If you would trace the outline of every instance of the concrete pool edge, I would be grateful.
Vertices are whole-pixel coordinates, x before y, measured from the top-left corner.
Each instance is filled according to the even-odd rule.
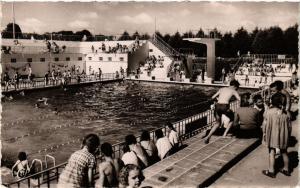
[[[159,83],[167,84],[182,85],[188,85],[201,86],[218,87],[224,87],[229,85],[221,84],[213,84],[205,83],[189,82],[183,82],[173,81],[157,80],[152,80],[140,79],[136,79],[126,78],[126,81],[138,82],[142,82]],[[255,87],[250,87],[240,86],[241,89],[249,89],[258,90],[261,88]]]

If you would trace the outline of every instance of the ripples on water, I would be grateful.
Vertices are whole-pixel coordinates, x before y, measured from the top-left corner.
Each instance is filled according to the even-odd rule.
[[[38,135],[24,138],[14,142],[4,142],[3,147],[3,154],[9,153],[14,156],[19,150],[25,150],[30,154],[47,147],[66,142],[76,138],[80,138],[89,133],[95,133],[100,134],[101,142],[107,141],[113,143],[123,141],[125,136],[130,133],[139,135],[143,129],[150,130],[163,126],[168,121],[174,122],[190,116],[208,108],[207,104],[202,105],[192,108],[184,109],[184,107],[207,101],[207,98],[215,93],[217,89],[212,87],[201,87],[146,83],[140,83],[124,82],[126,83],[100,84],[96,84],[79,88],[69,88],[65,91],[61,89],[35,92],[25,95],[24,97],[18,96],[11,102],[3,102],[3,109],[2,122],[6,123],[16,121],[16,114],[20,114],[18,120],[23,119],[35,118],[52,110],[56,107],[61,115],[51,116],[45,120],[33,120],[22,125],[17,125],[16,128],[6,129],[2,129],[2,135],[6,138],[22,135],[35,130],[50,128],[54,126],[79,120],[86,120],[86,122],[74,127],[58,129],[49,133],[42,133]],[[57,151],[53,151],[51,154],[57,157],[61,162],[66,161],[72,151],[79,149],[79,144],[68,145]],[[39,109],[34,108],[35,101],[40,97],[45,97],[49,98],[49,106]],[[32,157],[42,158],[42,154],[36,154]],[[94,120],[87,120],[92,117]],[[133,125],[132,122],[139,122]],[[25,110],[19,109],[24,107]],[[73,112],[74,110],[80,112]]]

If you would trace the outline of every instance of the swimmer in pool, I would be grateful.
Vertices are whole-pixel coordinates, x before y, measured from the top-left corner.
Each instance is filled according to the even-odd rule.
[[[35,106],[37,108],[39,108],[42,103],[47,106],[48,105],[47,100],[48,102],[48,98],[42,97],[44,98],[39,98],[36,103]]]

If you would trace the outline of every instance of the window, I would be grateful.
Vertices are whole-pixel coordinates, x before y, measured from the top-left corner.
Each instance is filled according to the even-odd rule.
[[[112,61],[112,57],[108,57],[108,61]]]
[[[66,57],[66,61],[70,61],[70,57]]]
[[[27,58],[27,62],[32,62],[32,58]]]
[[[59,59],[60,58],[56,57],[55,56],[54,61],[59,61]]]
[[[11,61],[11,63],[16,63],[17,62],[16,58],[12,58]]]
[[[124,61],[124,57],[120,57],[120,61]]]
[[[82,61],[82,57],[78,57],[78,61]]]
[[[153,49],[149,49],[149,52],[153,52]]]
[[[45,58],[40,58],[40,62],[45,62]]]
[[[88,57],[88,60],[92,60],[92,57]]]
[[[99,61],[103,61],[103,57],[99,57]]]

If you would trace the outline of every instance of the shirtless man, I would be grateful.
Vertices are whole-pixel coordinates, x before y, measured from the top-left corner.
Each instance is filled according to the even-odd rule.
[[[120,163],[120,160],[116,159],[113,158],[112,155],[113,152],[111,144],[107,143],[103,143],[101,146],[101,151],[103,155],[104,159],[99,165],[99,181],[96,186],[97,187],[118,187],[118,180],[119,172],[121,168],[122,163]]]
[[[221,118],[223,114],[229,118],[231,123],[233,120],[234,116],[232,115],[232,111],[230,111],[230,107],[229,103],[232,96],[236,96],[234,97],[239,101],[240,101],[240,97],[237,91],[240,85],[238,81],[234,80],[233,80],[231,81],[230,82],[230,86],[228,87],[221,88],[216,94],[212,96],[212,100],[213,100],[217,97],[218,97],[218,101],[216,105],[215,106],[215,113],[216,123],[212,128],[209,133],[205,138],[204,136],[204,140],[206,144],[209,143],[209,140],[212,135],[217,129],[221,124]],[[227,126],[225,133],[227,133],[231,126]]]

